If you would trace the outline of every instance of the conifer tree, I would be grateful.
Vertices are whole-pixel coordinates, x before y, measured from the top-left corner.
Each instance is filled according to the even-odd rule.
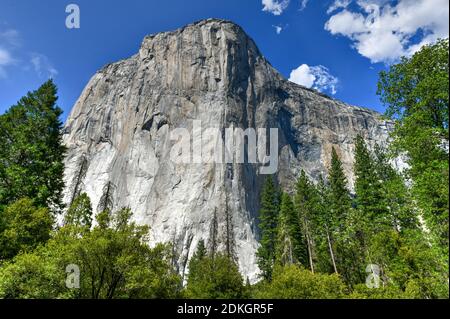
[[[279,210],[279,194],[271,176],[267,177],[262,189],[261,196],[260,218],[260,222],[259,226],[261,233],[260,246],[257,252],[257,262],[262,274],[263,278],[267,280],[271,279],[273,267],[275,260],[275,251],[277,236],[277,230]]]
[[[333,217],[330,227],[332,236],[334,240],[336,256],[336,267],[346,283],[350,286],[361,282],[365,279],[364,256],[361,251],[361,234],[357,224],[357,216],[355,216],[351,203],[350,193],[347,187],[347,179],[344,173],[341,160],[333,147],[331,163],[328,176],[329,186],[329,202],[330,212]]]
[[[331,212],[335,218],[335,225],[332,226],[337,230],[341,230],[344,228],[346,220],[350,212],[351,206],[351,200],[349,195],[349,191],[347,187],[347,179],[345,175],[343,170],[342,163],[335,149],[333,147],[332,152],[331,165],[328,178],[330,187],[330,206]]]
[[[313,195],[314,197],[312,186],[304,171],[302,170],[299,178],[296,185],[295,203],[298,216],[302,229],[305,238],[308,255],[308,265],[313,273],[314,271],[314,261],[315,257],[313,231],[314,231],[313,219],[314,213],[312,210],[313,206]]]
[[[355,197],[354,204],[355,208],[353,211],[352,221],[349,230],[356,240],[356,246],[353,246],[353,253],[359,257],[354,259],[360,263],[359,269],[364,268],[366,264],[375,264],[374,253],[371,248],[372,238],[377,234],[389,228],[390,220],[385,204],[380,177],[377,173],[374,158],[361,135],[358,135],[355,140],[355,160],[353,169],[355,176]]]
[[[197,246],[197,250],[189,262],[189,271],[186,289],[186,296],[190,298],[224,299],[231,298],[242,298],[246,291],[243,280],[236,263],[225,253],[216,253],[215,255],[207,254],[206,247],[204,241],[200,240]]]
[[[329,189],[322,176],[320,176],[318,185],[316,189],[317,191],[318,199],[315,210],[317,222],[321,236],[323,242],[325,247],[323,250],[327,252],[322,255],[329,257],[327,258],[322,258],[326,260],[321,260],[322,264],[331,264],[333,273],[338,273],[336,262],[336,256],[334,244],[334,236],[332,232],[333,228],[331,226],[336,224],[334,221],[334,217],[329,208]]]
[[[278,227],[278,231],[276,255],[277,263],[283,265],[287,265],[297,263],[304,265],[307,265],[307,254],[303,236],[301,230],[300,223],[291,198],[287,193],[282,193],[281,200],[279,220]]]
[[[197,249],[197,250],[193,256],[192,258],[194,258],[198,260],[202,260],[207,254],[205,243],[203,239],[201,239],[198,244]]]
[[[64,223],[67,225],[72,225],[84,228],[90,229],[92,222],[92,207],[90,199],[85,192],[83,193],[77,197],[76,197],[72,204],[67,211],[64,218]]]
[[[4,114],[0,116],[0,206],[9,204],[25,197],[32,199],[37,206],[50,208],[56,211],[62,207],[63,173],[64,168],[63,161],[65,148],[62,144],[62,123],[59,118],[63,111],[56,105],[57,97],[57,89],[53,81],[49,80],[34,92],[30,92]]]
[[[361,135],[358,135],[355,140],[355,160],[354,164],[355,184],[355,204],[359,221],[367,233],[369,227],[372,232],[376,232],[384,225],[389,222],[383,196],[383,190],[381,180],[377,173],[375,163],[373,157]]]
[[[396,170],[391,164],[387,153],[381,146],[376,145],[373,152],[377,175],[380,181],[382,181],[380,186],[382,190],[382,200],[387,211],[388,221],[392,228],[397,231],[408,229],[414,230],[418,228],[419,223],[417,215],[417,209],[414,208],[414,202],[410,191],[404,178],[401,173]]]

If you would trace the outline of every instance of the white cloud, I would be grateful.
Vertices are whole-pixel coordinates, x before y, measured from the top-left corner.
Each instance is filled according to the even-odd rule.
[[[0,48],[0,77],[2,78],[6,77],[6,74],[5,67],[13,63],[13,60],[10,54],[7,50]]]
[[[274,26],[276,32],[278,35],[283,31],[283,27],[278,25],[273,25],[273,28]]]
[[[327,13],[328,14],[330,14],[335,11],[342,8],[347,8],[349,4],[350,4],[352,0],[335,0],[333,4],[328,8]]]
[[[283,12],[288,6],[290,2],[290,0],[262,0],[263,7],[263,11],[269,12],[275,15],[281,15]]]
[[[0,78],[6,78],[7,76],[6,67],[11,65],[15,63],[15,59],[12,56],[11,52],[11,48],[19,45],[19,36],[17,30],[9,29],[4,31],[0,30]]]
[[[395,3],[385,0],[357,0],[358,12],[348,10],[349,1],[337,0],[329,9],[329,13],[344,7],[344,9],[330,17],[324,28],[334,35],[341,35],[352,39],[354,47],[360,54],[370,59],[372,63],[382,62],[389,63],[395,62],[402,56],[410,56],[424,45],[434,42],[439,38],[448,37],[449,31],[448,23],[449,19],[449,13],[448,0],[399,0]]]
[[[300,11],[301,11],[305,9],[309,1],[310,0],[302,0],[300,6]]]
[[[0,48],[0,66],[4,66],[9,64],[12,63],[13,60],[12,59],[9,52],[7,50]]]
[[[9,30],[1,31],[0,29],[0,44],[5,43],[11,46],[19,46],[20,44],[20,40],[19,33],[17,30],[11,29],[7,29]]]
[[[0,30],[0,78],[5,78],[8,76],[7,69],[15,65],[20,65],[22,71],[34,70],[39,77],[54,78],[58,73],[50,61],[45,55],[38,53],[21,52],[18,49],[22,47],[22,41],[19,32],[13,29]]]
[[[58,73],[58,71],[54,68],[49,60],[45,55],[37,53],[32,53],[31,55],[31,59],[30,61],[39,77],[52,78],[54,78]]]
[[[315,89],[322,92],[328,91],[333,95],[337,93],[337,86],[339,81],[336,77],[330,74],[328,68],[321,65],[315,66],[309,66],[306,64],[302,64],[291,72],[289,80],[293,82],[306,87]]]

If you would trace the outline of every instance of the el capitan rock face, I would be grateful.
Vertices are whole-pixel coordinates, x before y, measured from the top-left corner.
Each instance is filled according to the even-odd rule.
[[[138,53],[129,59],[108,65],[94,75],[76,103],[65,125],[64,140],[68,148],[65,177],[66,186],[65,201],[70,203],[75,193],[85,192],[90,196],[94,209],[130,207],[137,222],[151,226],[151,244],[159,242],[173,242],[180,273],[184,273],[189,259],[195,251],[198,241],[203,238],[210,250],[228,251],[234,255],[243,274],[253,282],[257,279],[258,271],[255,256],[258,234],[257,225],[260,189],[265,177],[259,173],[260,164],[176,164],[169,158],[173,142],[169,138],[169,132],[176,128],[192,128],[193,120],[200,120],[203,128],[228,128],[232,126],[243,128],[279,128],[279,152],[278,181],[284,189],[292,185],[302,168],[314,180],[326,172],[330,160],[332,147],[336,148],[343,161],[344,168],[352,185],[353,141],[357,134],[362,134],[370,145],[386,142],[391,123],[383,121],[378,113],[337,101],[315,91],[299,86],[284,79],[261,54],[255,44],[239,26],[228,21],[209,19],[192,24],[178,30],[145,37]]]

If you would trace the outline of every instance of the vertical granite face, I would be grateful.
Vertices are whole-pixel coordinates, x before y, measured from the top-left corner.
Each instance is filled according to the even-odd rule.
[[[260,164],[219,164],[178,164],[171,160],[170,154],[174,141],[170,141],[170,131],[176,128],[186,128],[192,133],[193,120],[200,120],[203,128],[217,128],[223,130],[232,126],[242,128],[279,128],[279,164],[276,178],[282,187],[287,188],[292,185],[302,168],[314,180],[325,173],[330,161],[331,150],[333,146],[342,158],[345,171],[352,186],[353,141],[357,134],[362,134],[370,144],[385,143],[391,124],[382,120],[379,114],[362,108],[351,106],[285,80],[261,54],[255,44],[239,26],[228,21],[209,19],[186,26],[176,31],[147,36],[137,54],[126,60],[108,65],[94,75],[76,103],[65,125],[64,140],[68,148],[65,177],[66,187],[65,200],[68,204],[77,193],[85,192],[90,196],[95,210],[99,211],[106,207],[116,209],[127,206],[133,210],[136,221],[151,226],[151,245],[160,242],[173,242],[180,273],[185,273],[188,260],[194,253],[199,240],[204,239],[210,250],[227,251],[235,257],[243,274],[254,283],[258,274],[255,257],[258,235],[257,224],[260,189],[265,177],[259,173]]]

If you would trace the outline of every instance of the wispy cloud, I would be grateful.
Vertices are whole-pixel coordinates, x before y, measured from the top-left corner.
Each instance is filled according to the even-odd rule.
[[[7,50],[0,48],[0,76],[1,78],[5,78],[7,76],[5,68],[9,65],[13,63],[13,60],[10,54]]]
[[[0,25],[0,78],[6,79],[11,73],[11,69],[20,65],[20,70],[25,71],[34,71],[39,78],[53,78],[59,73],[46,55],[35,52],[27,52],[23,47],[23,42],[20,34],[17,30],[10,28],[6,28],[2,29],[2,25]]]
[[[7,73],[6,68],[16,63],[11,52],[12,49],[20,44],[19,38],[19,34],[16,30],[10,29],[5,30],[0,30],[0,78],[7,78]]]
[[[290,0],[262,0],[263,9],[261,10],[271,13],[275,15],[281,15],[285,9],[289,6]]]
[[[0,44],[2,43],[6,43],[10,46],[16,46],[14,47],[20,46],[21,42],[19,34],[20,33],[16,30],[12,29],[8,29],[3,31],[0,30]]]
[[[335,0],[331,6],[327,9],[327,14],[330,14],[334,12],[339,9],[346,8],[349,6],[352,1],[353,0]]]
[[[275,29],[275,31],[278,35],[283,31],[283,27],[279,25],[273,25],[273,26]]]
[[[289,80],[293,82],[306,87],[315,89],[322,92],[326,91],[334,95],[337,93],[337,87],[339,82],[338,78],[332,75],[326,67],[321,65],[315,66],[310,66],[306,64],[302,64],[291,72]]]
[[[306,8],[309,1],[310,0],[302,0],[300,4],[300,11],[304,10]]]
[[[33,53],[32,52],[30,61],[35,71],[38,75],[39,77],[44,78],[54,78],[58,73],[58,72],[54,67],[48,58],[48,57],[42,54],[38,53]]]
[[[409,56],[413,54],[423,46],[434,42],[439,38],[446,38],[449,34],[449,11],[448,0],[399,0],[395,2],[391,2],[384,0],[356,0],[356,10],[348,10],[349,1],[336,1],[328,11],[332,12],[341,9],[337,14],[332,15],[325,25],[325,29],[334,35],[344,36],[352,40],[353,46],[361,55],[370,59],[372,63],[382,62],[387,63],[394,63],[402,56]]]

